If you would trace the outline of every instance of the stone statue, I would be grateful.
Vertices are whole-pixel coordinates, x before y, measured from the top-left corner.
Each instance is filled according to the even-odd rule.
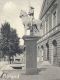
[[[20,19],[21,17],[25,30],[26,33],[28,29],[29,31],[30,29],[30,35],[34,36],[36,32],[34,33],[35,28],[36,29],[38,33],[39,31],[39,29],[38,29],[40,25],[40,20],[35,20],[34,17],[34,8],[32,7],[31,6],[28,13],[26,13],[26,12],[21,10],[20,15]]]
[[[25,30],[26,32],[29,28],[31,34],[33,31],[33,26],[32,25],[34,17],[34,8],[32,7],[30,7],[28,14],[24,11],[21,10],[20,15],[21,20],[22,19],[23,24],[25,28]]]

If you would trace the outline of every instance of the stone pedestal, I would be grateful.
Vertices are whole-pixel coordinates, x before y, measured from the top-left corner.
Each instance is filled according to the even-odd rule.
[[[25,42],[26,48],[26,74],[36,74],[37,72],[37,44],[36,46],[37,40],[40,38],[33,36],[24,36],[23,38]]]

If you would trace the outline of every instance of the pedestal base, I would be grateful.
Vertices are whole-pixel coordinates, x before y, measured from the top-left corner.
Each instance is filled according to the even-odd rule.
[[[30,68],[32,69],[28,69],[25,74],[28,75],[33,75],[38,74],[38,72],[37,68],[34,69]]]
[[[25,42],[26,48],[26,74],[36,74],[37,72],[37,44],[36,46],[37,42],[37,39],[38,41],[39,37],[33,36],[24,36],[23,38]]]

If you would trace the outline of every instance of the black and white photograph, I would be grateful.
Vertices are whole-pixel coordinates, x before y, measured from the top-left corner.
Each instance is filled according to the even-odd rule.
[[[60,80],[60,0],[0,0],[0,80]]]

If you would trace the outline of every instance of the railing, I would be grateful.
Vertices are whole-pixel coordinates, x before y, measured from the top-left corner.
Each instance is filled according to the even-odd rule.
[[[59,24],[56,26],[48,32],[42,36],[41,37],[39,41],[36,43],[38,43],[44,40],[45,39],[46,39],[50,36],[60,31],[60,30],[59,26],[60,28],[60,24]]]

